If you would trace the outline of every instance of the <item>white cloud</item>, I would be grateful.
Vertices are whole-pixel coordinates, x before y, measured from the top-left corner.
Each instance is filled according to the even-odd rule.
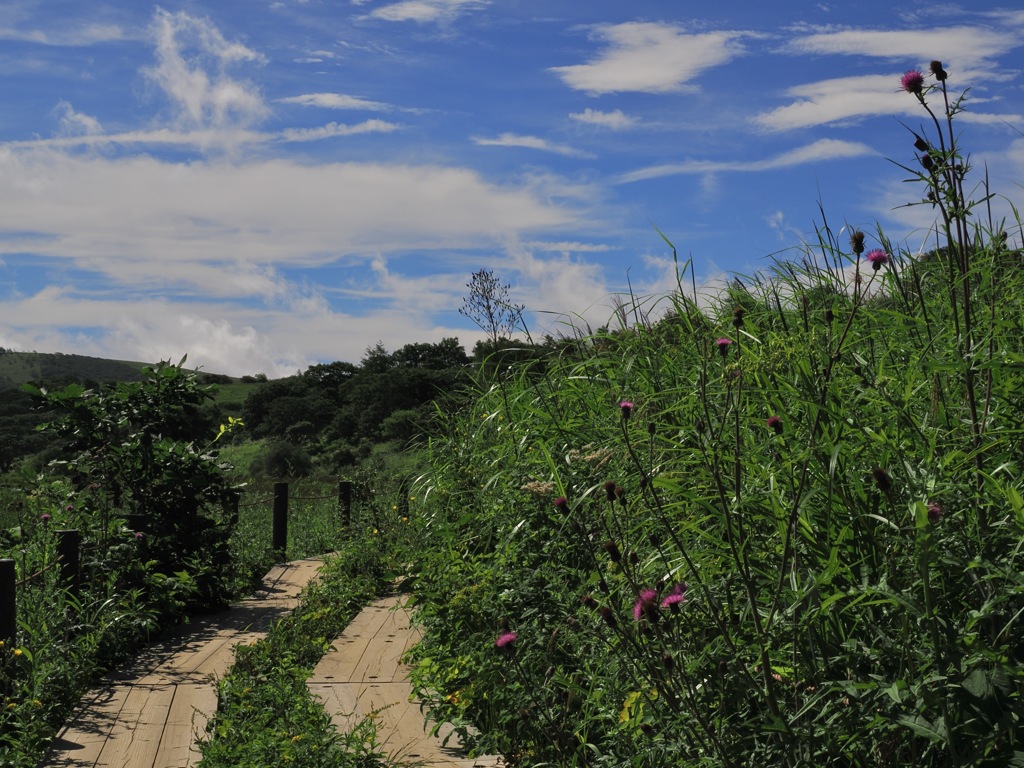
[[[60,20],[51,28],[46,30],[21,30],[9,27],[0,27],[0,39],[35,43],[48,46],[65,47],[82,47],[126,39],[127,35],[121,26],[113,24],[70,24],[62,29]]]
[[[838,78],[800,85],[786,90],[785,95],[793,99],[791,103],[753,117],[755,125],[771,130],[782,131],[853,120],[867,117],[897,115],[916,116],[923,115],[919,101],[898,89],[901,72],[888,75],[872,75]],[[990,123],[1019,120],[1018,115],[1001,115],[972,112],[969,108],[957,117],[965,122]],[[968,98],[964,103],[969,106],[972,100]]]
[[[91,136],[102,134],[103,130],[99,121],[95,118],[75,110],[69,102],[61,100],[58,104],[56,110],[60,119],[60,134],[66,136],[76,136],[80,135]]]
[[[618,178],[618,183],[627,183],[671,175],[692,174],[714,174],[724,172],[761,172],[780,169],[827,160],[857,157],[877,154],[873,149],[862,143],[830,139],[821,139],[810,144],[794,149],[771,158],[759,160],[736,160],[730,161],[696,160],[652,166],[625,174]]]
[[[726,63],[744,53],[744,48],[738,41],[745,34],[738,32],[714,32],[689,35],[676,25],[645,22],[629,22],[599,28],[595,35],[608,45],[599,56],[587,64],[551,68],[569,87],[595,94],[619,92],[669,92],[693,89],[692,83],[703,71]]]
[[[269,112],[257,87],[252,84],[234,79],[226,73],[230,65],[247,62],[260,63],[264,60],[260,54],[238,43],[229,42],[209,21],[193,17],[181,12],[172,14],[158,8],[155,13],[152,30],[156,43],[157,65],[144,71],[152,81],[162,89],[174,107],[178,121],[184,126],[194,128],[212,127],[220,128],[249,126],[264,118]]]
[[[373,11],[370,15],[374,18],[390,21],[414,21],[420,23],[450,20],[464,11],[480,9],[488,6],[491,0],[403,0],[405,1],[385,5]]]
[[[144,157],[121,159],[70,157],[49,151],[17,152],[0,147],[0,231],[38,232],[45,238],[41,254],[72,259],[104,259],[109,278],[118,282],[118,260],[139,261],[158,278],[172,264],[241,262],[253,264],[325,264],[349,254],[481,245],[502,234],[557,230],[579,218],[568,205],[552,205],[529,188],[503,187],[488,182],[471,170],[447,167],[348,163],[306,165],[286,160],[267,160],[238,164],[227,162],[170,163]],[[23,252],[24,243],[0,239],[0,252]]]
[[[609,128],[613,130],[622,130],[633,127],[638,122],[636,118],[625,114],[620,110],[605,112],[587,108],[581,113],[571,113],[568,117],[579,122]]]
[[[471,141],[480,146],[494,146],[528,148],[572,157],[591,158],[591,154],[566,145],[555,144],[539,137],[508,133],[504,133],[496,138],[473,137]]]
[[[385,103],[368,100],[346,94],[332,93],[312,93],[278,99],[277,102],[333,109],[355,109],[371,111],[388,111],[395,108]]]
[[[906,60],[915,58],[918,63],[926,64],[940,52],[944,62],[963,71],[995,58],[1022,45],[1019,30],[999,29],[977,26],[951,27],[908,30],[881,30],[847,29],[822,31],[793,39],[789,44],[789,49],[798,53],[841,54]]]
[[[281,132],[281,137],[284,141],[299,142],[367,133],[388,133],[398,129],[400,125],[380,120],[369,120],[355,125],[348,125],[332,122],[320,127],[307,129],[287,129]]]

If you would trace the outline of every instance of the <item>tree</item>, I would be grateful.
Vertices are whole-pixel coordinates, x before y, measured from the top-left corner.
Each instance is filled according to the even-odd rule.
[[[509,299],[509,284],[503,284],[490,270],[482,269],[472,273],[471,282],[466,285],[470,292],[464,299],[464,304],[459,313],[470,319],[488,334],[490,341],[497,342],[499,338],[509,335],[519,323],[525,306],[511,303]]]

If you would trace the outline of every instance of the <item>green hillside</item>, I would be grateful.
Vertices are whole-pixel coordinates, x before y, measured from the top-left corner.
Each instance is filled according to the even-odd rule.
[[[16,388],[27,382],[56,381],[69,380],[99,382],[141,380],[140,370],[147,363],[113,360],[73,354],[4,351],[0,356],[0,389]]]

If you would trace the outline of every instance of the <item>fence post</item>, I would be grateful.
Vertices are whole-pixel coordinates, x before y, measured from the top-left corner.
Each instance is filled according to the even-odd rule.
[[[13,646],[16,641],[16,572],[14,559],[0,559],[0,639],[6,646]]]
[[[272,548],[275,553],[280,552],[281,558],[285,556],[287,545],[288,508],[288,483],[284,482],[274,482],[273,519]]]
[[[80,550],[81,536],[78,530],[72,529],[57,530],[57,553],[60,564],[60,579],[73,595],[78,595],[80,584]]]
[[[339,504],[342,514],[342,523],[345,528],[349,528],[351,523],[352,493],[352,485],[351,481],[344,480],[339,482]]]

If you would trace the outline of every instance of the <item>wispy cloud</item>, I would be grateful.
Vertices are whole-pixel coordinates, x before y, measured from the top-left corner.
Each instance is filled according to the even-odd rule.
[[[868,117],[897,115],[916,116],[921,114],[919,103],[898,88],[900,72],[887,75],[872,75],[838,78],[795,86],[785,91],[784,95],[793,99],[791,103],[755,116],[753,124],[769,130],[781,131],[856,120]],[[1019,115],[1002,115],[966,110],[957,118],[966,122],[993,123],[1020,120]]]
[[[490,4],[490,0],[403,0],[405,1],[384,5],[370,13],[371,17],[388,21],[412,21],[422,23],[450,20],[463,12],[483,8]]]
[[[668,92],[693,89],[692,81],[706,70],[726,63],[745,52],[740,40],[745,33],[728,31],[689,34],[677,25],[647,22],[630,22],[598,28],[594,35],[606,44],[606,49],[587,64],[556,67],[551,69],[571,88],[595,94],[622,92]]]
[[[191,127],[222,127],[251,125],[264,118],[269,112],[257,87],[253,84],[231,77],[227,72],[229,66],[244,62],[259,63],[265,61],[263,56],[241,44],[229,41],[208,21],[179,12],[173,14],[158,8],[155,13],[152,30],[156,43],[156,66],[146,69],[145,73],[167,96],[174,108],[179,123]]]
[[[308,141],[367,133],[389,133],[400,128],[398,124],[380,120],[368,120],[355,125],[348,125],[332,122],[320,127],[304,129],[285,129],[280,135],[283,141],[297,142]]]
[[[588,158],[593,156],[589,153],[566,145],[556,144],[539,137],[509,133],[504,133],[495,138],[473,137],[471,141],[480,146],[493,146],[527,148],[547,152],[573,157]]]
[[[99,24],[95,23],[79,25],[71,24],[63,26],[59,21],[50,28],[25,30],[8,27],[0,27],[0,40],[20,41],[58,47],[82,47],[126,39],[128,36],[121,26],[114,24]]]
[[[823,31],[797,37],[790,41],[788,49],[795,53],[841,54],[907,60],[917,63],[925,63],[936,57],[936,52],[941,52],[942,58],[957,65],[961,70],[978,66],[982,61],[990,61],[1022,45],[1021,30],[969,25],[951,27],[905,30],[884,30],[844,29]]]
[[[582,113],[570,113],[569,118],[582,123],[618,130],[624,130],[635,126],[638,122],[636,118],[626,115],[621,109],[607,112],[586,108]]]
[[[672,175],[721,173],[722,172],[761,172],[775,170],[827,160],[855,157],[878,154],[873,149],[863,143],[829,139],[822,139],[771,158],[750,161],[736,160],[732,161],[692,160],[677,163],[652,166],[624,174],[618,178],[617,183],[627,183]]]
[[[379,111],[390,111],[394,109],[393,105],[338,93],[311,93],[277,99],[278,103],[295,104],[304,106],[325,108],[329,109]]]

